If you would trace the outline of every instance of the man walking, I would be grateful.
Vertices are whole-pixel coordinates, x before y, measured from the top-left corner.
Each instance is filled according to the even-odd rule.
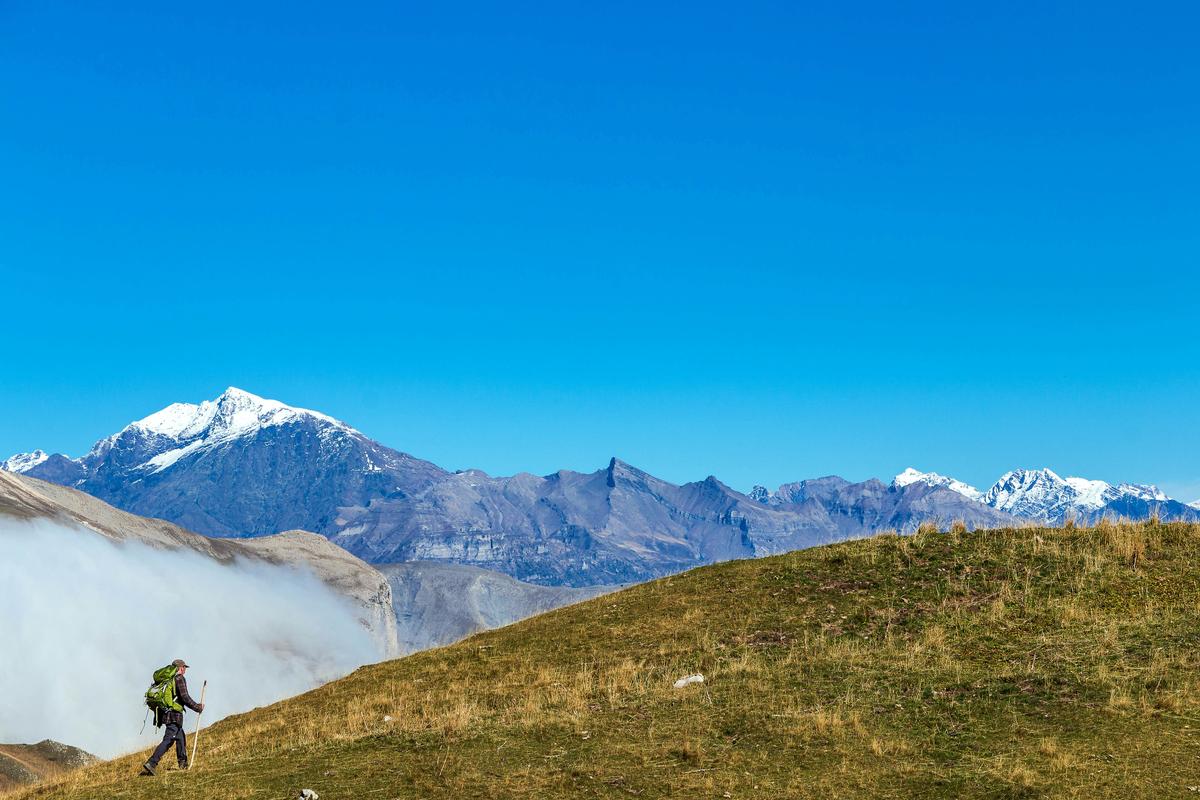
[[[142,767],[141,775],[154,776],[160,760],[174,742],[180,770],[187,770],[188,760],[184,727],[184,707],[189,708],[198,713],[203,711],[204,705],[194,701],[188,693],[185,675],[188,665],[181,659],[177,659],[170,665],[176,669],[173,681],[173,698],[167,698],[167,705],[155,707],[155,725],[165,725],[164,737],[150,758]]]

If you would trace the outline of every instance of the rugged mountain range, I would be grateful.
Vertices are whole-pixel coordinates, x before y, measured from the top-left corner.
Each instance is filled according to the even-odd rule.
[[[254,536],[295,528],[317,531],[367,562],[434,560],[472,564],[536,583],[584,586],[641,581],[714,561],[772,554],[887,529],[912,530],[923,520],[963,520],[975,528],[1013,524],[1009,514],[969,500],[949,488],[921,483],[890,487],[876,480],[854,483],[832,477],[789,484],[759,501],[730,488],[714,477],[681,486],[663,481],[614,457],[606,467],[590,473],[562,471],[546,476],[493,477],[475,469],[454,473],[372,441],[358,431],[330,417],[230,388],[215,400],[194,404],[176,403],[101,440],[81,459],[35,453],[8,460],[25,474],[75,487],[133,513],[164,518],[211,536]]]
[[[807,492],[797,491],[791,502],[765,506],[732,489],[713,477],[680,486],[663,481],[614,457],[606,468],[589,474],[563,471],[542,477],[525,474],[497,479],[475,470],[450,476],[414,498],[373,503],[363,508],[343,510],[344,529],[332,537],[335,542],[373,562],[422,559],[477,564],[538,583],[575,585],[606,584],[643,580],[709,562],[773,554],[860,535],[883,528],[912,529],[922,520],[937,516],[947,520],[963,517],[978,528],[1012,523],[1007,515],[966,502],[952,491],[923,486],[910,490],[891,490],[877,480],[855,485],[836,477],[806,482]]]
[[[1106,515],[1200,520],[1200,510],[1171,499],[1154,486],[1060,477],[1049,469],[1010,471],[986,491],[936,473],[907,469],[887,485],[875,479],[854,483],[833,476],[784,484],[772,492],[758,486],[744,495],[712,477],[678,486],[615,458],[599,471],[494,477],[478,470],[453,472],[385,446],[331,417],[230,388],[215,400],[195,404],[175,403],[99,441],[78,460],[41,451],[14,456],[0,464],[4,469],[80,489],[130,512],[167,519],[210,536],[252,537],[293,529],[313,530],[368,562],[440,561],[475,565],[539,584],[582,586],[634,582],[715,561],[772,554],[887,529],[911,530],[926,519],[945,525],[960,518],[970,527],[997,527],[1025,521],[1058,524],[1069,518],[1088,523]]]
[[[893,485],[900,487],[907,486],[918,482],[933,486],[944,486],[972,500],[979,500],[983,493],[974,487],[960,481],[933,472],[923,473],[913,468],[909,467],[893,479]]]
[[[1073,477],[1063,478],[1048,468],[1033,470],[1019,469],[1008,472],[985,492],[963,482],[934,473],[925,473],[909,468],[894,478],[893,486],[909,486],[919,484],[945,487],[981,504],[1026,520],[1050,524],[1060,524],[1069,519],[1084,523],[1094,522],[1104,517],[1143,519],[1155,514],[1164,519],[1194,521],[1200,520],[1200,509],[1170,498],[1155,485],[1124,483],[1113,485],[1104,481]]]

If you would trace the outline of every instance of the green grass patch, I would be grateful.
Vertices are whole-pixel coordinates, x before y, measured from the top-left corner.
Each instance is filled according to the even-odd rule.
[[[1079,528],[887,535],[757,560],[725,563],[645,584],[432,651],[369,667],[297,698],[221,721],[203,732],[198,769],[147,779],[134,776],[146,753],[106,762],[21,794],[21,798],[286,798],[309,786],[326,800],[384,798],[926,798],[1143,797],[1190,796],[1200,777],[1196,732],[1200,727],[1200,622],[1200,525],[1141,523]],[[674,680],[699,671],[706,683],[675,691]]]

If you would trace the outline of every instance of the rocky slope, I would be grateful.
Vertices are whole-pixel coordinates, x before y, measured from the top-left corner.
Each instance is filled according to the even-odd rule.
[[[318,535],[299,530],[250,540],[214,539],[196,534],[170,522],[134,515],[115,508],[83,492],[29,477],[0,471],[0,513],[27,519],[43,518],[68,522],[82,529],[117,541],[132,540],[158,548],[191,550],[226,564],[237,558],[306,569],[356,604],[360,622],[370,631],[382,654],[392,656],[399,652],[389,583],[381,573]]]
[[[501,573],[465,565],[426,561],[380,565],[379,569],[389,579],[398,626],[400,648],[405,653],[451,644],[480,631],[501,627],[537,614],[588,599],[620,587],[549,587],[521,582]]]
[[[784,484],[760,502],[773,507],[798,513],[802,511],[815,519],[820,526],[836,530],[839,538],[851,538],[862,533],[884,530],[911,532],[922,522],[929,521],[945,528],[955,521],[962,521],[970,528],[989,528],[1015,524],[1013,517],[1001,511],[984,506],[943,485],[918,482],[906,485],[887,485],[876,479],[853,483],[836,476],[820,478]]]
[[[44,740],[36,744],[0,744],[0,794],[33,784],[97,762],[96,757],[80,749],[51,740]]]

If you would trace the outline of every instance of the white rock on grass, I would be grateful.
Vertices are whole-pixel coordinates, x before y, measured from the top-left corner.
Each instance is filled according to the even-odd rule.
[[[699,684],[704,683],[705,679],[702,674],[695,674],[677,680],[674,684],[674,689],[680,689],[693,684]]]
[[[311,789],[302,789],[298,796],[298,800],[319,800],[319,797],[318,793]]]

